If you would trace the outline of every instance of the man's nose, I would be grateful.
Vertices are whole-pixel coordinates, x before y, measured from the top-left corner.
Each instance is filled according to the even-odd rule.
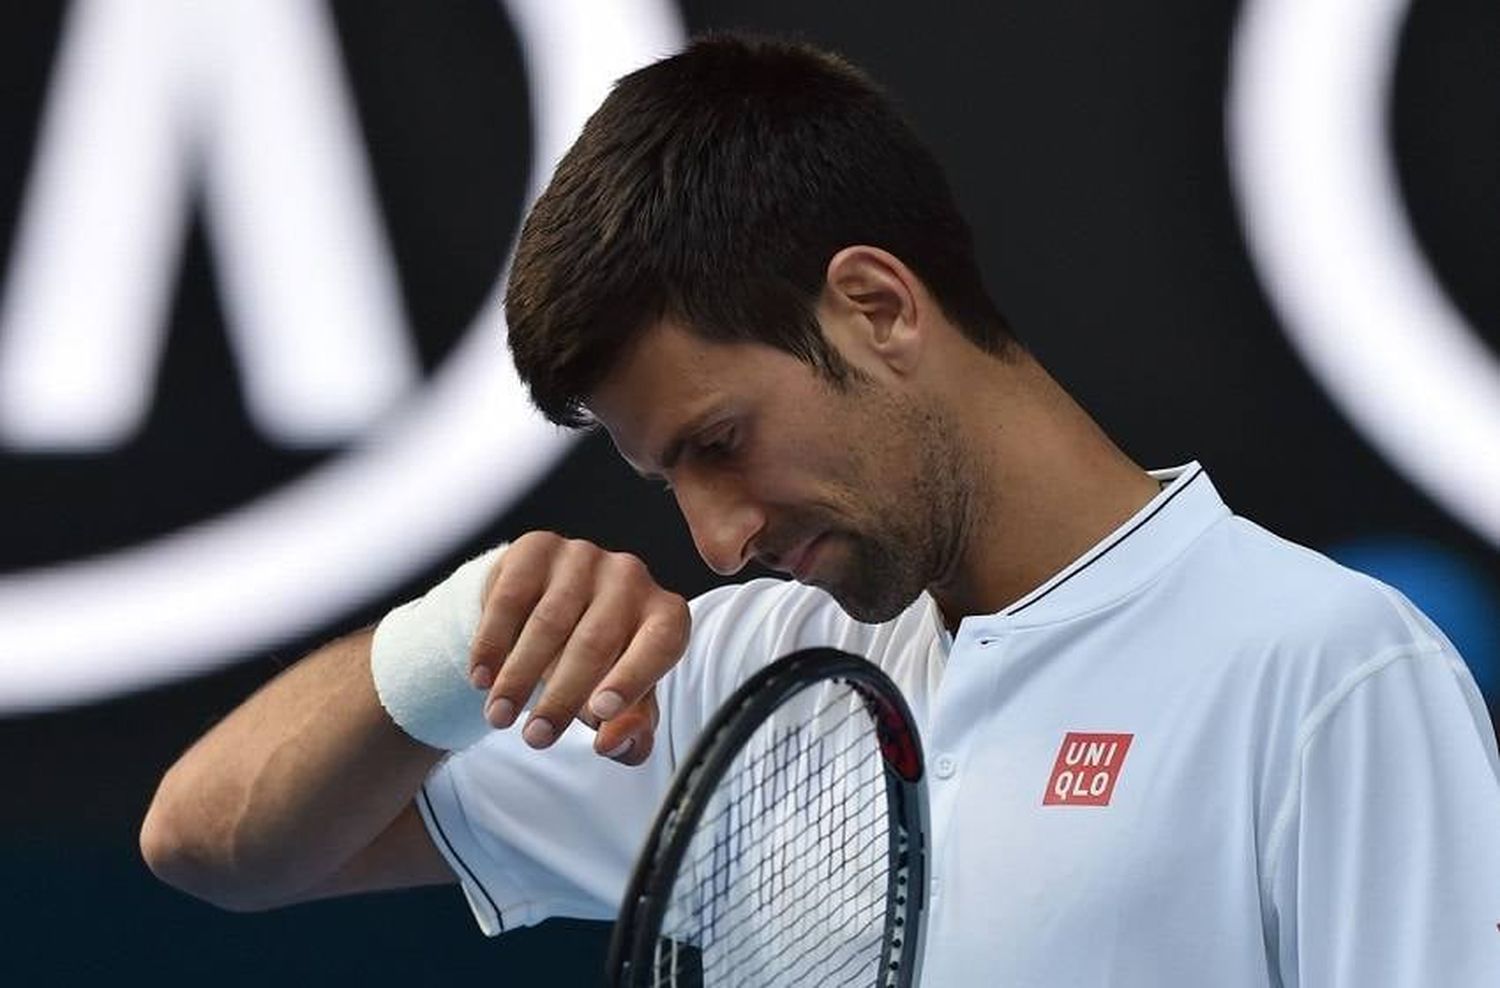
[[[685,479],[674,481],[673,489],[680,509],[688,525],[698,552],[710,568],[722,575],[731,575],[738,572],[752,557],[754,540],[764,526],[764,514],[751,499],[721,483],[695,482]]]

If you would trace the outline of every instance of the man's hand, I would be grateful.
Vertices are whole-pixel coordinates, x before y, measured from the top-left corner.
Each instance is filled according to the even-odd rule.
[[[514,541],[501,556],[487,583],[483,612],[471,653],[470,678],[476,687],[489,690],[485,716],[495,728],[509,728],[541,679],[546,683],[523,728],[523,739],[536,749],[550,746],[575,717],[599,729],[594,750],[629,765],[641,764],[650,753],[659,716],[653,686],[681,657],[689,640],[690,613],[684,598],[659,587],[639,558],[545,532],[531,532]]]

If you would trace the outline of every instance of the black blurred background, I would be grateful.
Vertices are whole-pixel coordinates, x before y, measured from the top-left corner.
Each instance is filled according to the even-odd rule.
[[[1237,3],[1192,0],[912,6],[892,0],[812,3],[690,0],[679,7],[686,31],[741,27],[802,37],[840,50],[887,86],[937,152],[974,227],[990,288],[1022,336],[1136,461],[1155,467],[1200,459],[1234,509],[1287,537],[1369,567],[1416,598],[1464,649],[1494,708],[1500,687],[1500,552],[1391,467],[1337,411],[1288,343],[1248,255],[1236,210],[1225,147],[1225,95]],[[429,983],[464,974],[561,984],[593,984],[602,966],[601,927],[558,921],[490,941],[478,934],[456,888],[390,894],[254,916],[224,915],[155,883],[136,853],[136,831],[159,775],[200,732],[309,648],[421,591],[474,549],[540,526],[642,554],[663,584],[689,595],[714,585],[666,496],[632,477],[601,436],[587,436],[518,504],[496,504],[492,521],[442,561],[302,640],[285,640],[207,675],[69,709],[0,715],[0,983],[69,984],[135,972],[163,983]],[[524,207],[532,133],[519,42],[503,6],[489,0],[333,0],[332,14],[423,370],[440,367],[498,278]],[[117,450],[89,455],[0,450],[0,575],[17,579],[32,568],[154,539],[274,489],[339,457],[343,448],[288,448],[262,436],[245,413],[225,332],[226,302],[200,209],[192,213],[170,310],[169,343],[147,425]],[[1408,216],[1443,288],[1494,353],[1500,331],[1500,59],[1500,8],[1480,0],[1417,1],[1410,9],[1396,67],[1388,127]],[[12,251],[56,54],[73,4],[29,0],[0,8],[0,262]],[[111,629],[97,628],[97,650],[108,653]]]

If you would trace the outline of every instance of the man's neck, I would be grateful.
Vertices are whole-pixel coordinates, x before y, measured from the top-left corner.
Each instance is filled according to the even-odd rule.
[[[971,431],[964,439],[975,453],[974,500],[964,525],[962,547],[949,576],[930,588],[951,629],[967,615],[996,613],[1018,600],[1062,570],[1130,518],[1160,492],[1159,483],[1127,457],[1038,364],[1029,362],[1008,372],[1004,388],[989,392],[997,397],[983,415],[968,414]]]

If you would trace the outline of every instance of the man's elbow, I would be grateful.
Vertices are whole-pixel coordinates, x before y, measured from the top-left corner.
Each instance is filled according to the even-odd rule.
[[[158,792],[142,824],[139,836],[140,854],[151,872],[163,883],[224,910],[235,912],[257,912],[273,908],[284,903],[271,898],[236,874],[226,842],[213,840],[206,834],[177,818]]]

